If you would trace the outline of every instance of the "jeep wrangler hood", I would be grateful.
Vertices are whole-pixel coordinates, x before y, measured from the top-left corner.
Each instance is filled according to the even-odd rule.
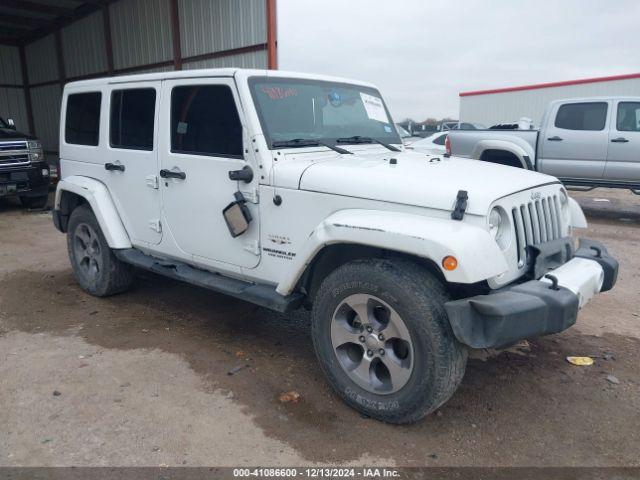
[[[361,152],[351,155],[341,155],[316,161],[303,170],[299,179],[299,189],[304,190],[446,210],[453,211],[458,190],[466,190],[469,196],[467,213],[485,215],[494,201],[510,194],[542,185],[559,182],[556,178],[535,172],[480,161],[421,154],[413,152],[382,152],[370,153]],[[395,165],[390,162],[391,157],[397,160]]]

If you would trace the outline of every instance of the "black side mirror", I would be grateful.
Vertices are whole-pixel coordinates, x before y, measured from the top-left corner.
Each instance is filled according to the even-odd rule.
[[[228,205],[222,212],[231,235],[235,238],[248,230],[250,222],[252,221],[252,216],[246,204],[246,200],[240,191],[234,194],[236,200]]]
[[[15,130],[16,128],[15,123],[13,119],[9,118],[8,120],[7,118],[7,124],[9,128],[10,129]]]

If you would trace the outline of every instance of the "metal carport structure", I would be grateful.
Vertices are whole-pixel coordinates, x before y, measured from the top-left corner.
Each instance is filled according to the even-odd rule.
[[[0,5],[0,116],[13,118],[19,130],[34,134],[42,140],[45,151],[53,160],[57,156],[60,99],[63,85],[69,81],[121,74],[213,67],[277,68],[276,0],[1,0]]]

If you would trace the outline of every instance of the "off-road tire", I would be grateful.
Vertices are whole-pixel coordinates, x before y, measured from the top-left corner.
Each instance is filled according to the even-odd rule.
[[[339,267],[324,279],[315,299],[312,316],[312,333],[314,348],[322,369],[336,392],[353,408],[373,418],[386,422],[399,424],[415,422],[432,412],[448,400],[458,387],[463,377],[467,359],[467,349],[454,338],[443,304],[449,299],[442,284],[426,269],[412,262],[401,259],[365,259],[351,262]],[[340,364],[331,340],[331,324],[335,310],[344,298],[359,293],[373,295],[390,305],[401,316],[411,336],[414,354],[413,370],[406,384],[396,392],[387,394],[376,394],[362,388],[350,378]]]
[[[48,195],[43,195],[39,196],[32,197],[26,196],[20,196],[20,201],[23,207],[30,209],[44,209],[48,202]]]
[[[132,266],[120,261],[114,254],[110,248],[90,207],[85,204],[74,209],[69,220],[67,232],[67,243],[69,257],[76,280],[84,290],[94,296],[105,297],[126,291],[130,288],[134,280],[134,270]],[[101,263],[102,267],[98,273],[93,277],[86,273],[86,269],[81,266],[76,255],[77,244],[76,233],[79,225],[86,225],[95,232],[95,240],[98,246],[97,261]]]

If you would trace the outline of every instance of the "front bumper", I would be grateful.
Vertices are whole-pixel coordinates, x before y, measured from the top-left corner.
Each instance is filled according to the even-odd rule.
[[[47,195],[50,183],[49,166],[47,162],[36,162],[25,165],[6,167],[0,168],[0,185],[4,187],[0,189],[4,195],[8,196],[17,195],[29,197]],[[45,169],[47,171],[47,175],[42,174]]]
[[[460,342],[473,348],[502,347],[524,339],[560,332],[570,327],[576,322],[578,310],[583,306],[597,293],[611,289],[617,280],[618,262],[609,255],[604,245],[597,241],[581,239],[577,250],[571,259],[542,278],[503,288],[489,294],[448,302],[445,305],[454,334]]]

